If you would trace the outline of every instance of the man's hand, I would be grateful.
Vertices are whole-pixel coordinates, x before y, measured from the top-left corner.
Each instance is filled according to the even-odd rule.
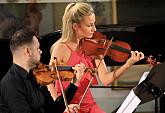
[[[68,104],[68,109],[65,109],[64,113],[78,113],[79,109],[80,109],[78,105],[79,104],[70,104],[69,106]],[[69,111],[68,112],[68,110],[69,110]]]

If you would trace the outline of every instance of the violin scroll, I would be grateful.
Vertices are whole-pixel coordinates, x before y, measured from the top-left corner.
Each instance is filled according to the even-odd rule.
[[[156,66],[156,65],[161,63],[158,59],[153,57],[153,55],[148,56],[150,57],[146,57],[146,59],[147,63],[148,63],[152,66]]]

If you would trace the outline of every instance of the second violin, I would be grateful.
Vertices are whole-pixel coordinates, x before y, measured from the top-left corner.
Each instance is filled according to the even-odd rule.
[[[59,65],[57,67],[49,65],[46,65],[42,63],[39,64],[32,70],[36,80],[38,84],[43,85],[47,85],[51,83],[53,83],[53,81],[58,79],[57,72],[58,70],[59,76],[60,74],[60,79],[63,81],[71,81],[75,76],[75,74],[73,68],[71,66]],[[88,68],[87,69],[86,67],[85,72],[89,73],[93,74],[91,73],[96,73],[96,70],[92,69],[92,70]],[[56,69],[54,68],[57,68],[57,71]]]
[[[53,82],[54,80],[58,79],[57,75],[57,71],[56,71],[54,66],[46,65],[41,63],[39,64],[33,69],[33,73],[38,84],[43,85],[47,85]],[[62,80],[66,80],[64,81],[70,80],[75,76],[74,72],[71,66],[64,66],[60,65],[62,66],[57,66],[57,70],[59,71],[61,81]]]

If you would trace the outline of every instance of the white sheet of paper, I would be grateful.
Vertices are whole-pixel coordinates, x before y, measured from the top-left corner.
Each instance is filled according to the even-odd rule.
[[[139,104],[140,104],[141,100],[137,97],[133,91],[132,89],[129,94],[126,98],[123,103],[120,107],[116,113],[132,113]]]
[[[133,89],[132,89],[129,94],[124,101],[116,113],[132,113],[140,103],[141,101],[135,94],[133,91]],[[149,72],[144,72],[138,84],[139,84],[146,79],[147,76]]]
[[[146,79],[146,78],[149,73],[150,72],[144,72],[138,84],[139,84]]]

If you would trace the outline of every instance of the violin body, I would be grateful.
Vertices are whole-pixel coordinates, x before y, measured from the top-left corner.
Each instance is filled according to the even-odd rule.
[[[102,34],[98,32],[95,32],[93,36],[93,38],[89,39],[90,38],[85,38],[81,39],[81,43],[83,52],[87,55],[91,56],[104,55],[105,51],[106,51],[105,55],[111,57],[114,61],[121,62],[125,62],[127,60],[131,53],[131,48],[129,44],[125,42],[121,41],[112,42],[112,40],[105,39],[107,38]],[[107,48],[108,46],[108,48],[107,52],[106,50]]]
[[[51,66],[40,63],[40,64],[36,66],[33,70],[33,73],[38,84],[43,85],[47,85],[53,83],[54,80],[58,80],[58,74],[59,72],[60,78],[61,80],[68,81],[72,80],[72,78],[76,75],[73,72],[73,71],[72,67],[68,66],[57,66],[57,68],[58,72],[56,70],[54,66]]]
[[[118,41],[117,39],[117,41],[113,43],[110,47],[110,53],[109,54],[112,60],[113,59],[114,61],[121,62],[125,62],[129,57],[131,53],[131,46],[127,43],[122,41]]]

